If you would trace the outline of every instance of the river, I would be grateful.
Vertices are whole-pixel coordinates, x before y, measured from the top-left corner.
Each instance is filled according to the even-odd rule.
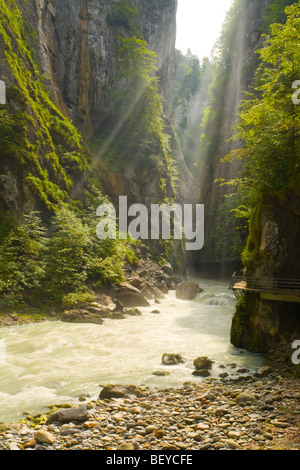
[[[211,373],[212,377],[216,377],[225,370],[231,374],[241,367],[254,371],[262,365],[263,359],[259,356],[233,347],[230,343],[230,333],[231,321],[234,310],[234,298],[226,282],[203,279],[197,279],[198,284],[205,290],[193,301],[178,300],[172,290],[159,305],[152,303],[150,307],[141,308],[143,315],[119,320],[104,320],[104,325],[63,323],[57,321],[31,324],[0,329],[0,341],[2,352],[0,356],[0,421],[9,422],[17,421],[23,416],[23,412],[37,413],[45,411],[47,406],[66,403],[79,404],[78,398],[84,394],[89,400],[97,398],[102,386],[111,383],[146,385],[152,387],[177,387],[188,381],[203,380],[192,375],[194,369],[193,360],[204,355],[215,361]],[[161,362],[163,353],[172,353],[181,354],[185,360],[184,364],[176,366],[163,366]],[[161,377],[152,374],[159,370],[167,371],[171,374]],[[232,362],[238,366],[234,370],[231,366]],[[159,314],[150,313],[154,310],[160,310]]]

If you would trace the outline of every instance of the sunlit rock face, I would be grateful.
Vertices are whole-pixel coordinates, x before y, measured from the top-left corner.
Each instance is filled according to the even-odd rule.
[[[25,5],[21,1],[19,6],[25,20],[31,31],[28,38],[41,71],[47,78],[48,88],[52,99],[58,108],[73,121],[86,141],[91,142],[108,123],[107,117],[110,112],[110,91],[121,90],[124,85],[117,77],[118,54],[116,44],[119,37],[131,37],[132,33],[123,26],[112,24],[109,20],[114,2],[107,0],[29,0]],[[149,49],[157,53],[157,74],[159,78],[159,88],[163,103],[166,130],[169,135],[174,154],[179,166],[180,180],[177,185],[177,199],[181,202],[187,201],[194,202],[198,197],[198,187],[187,168],[177,140],[172,121],[171,88],[175,70],[175,51],[177,0],[158,0],[154,1],[138,0],[135,5],[140,9],[137,19],[142,36],[147,41]],[[173,187],[167,175],[154,168],[139,170],[130,163],[124,162],[124,170],[118,173],[101,163],[102,152],[93,154],[93,163],[104,192],[114,201],[121,195],[128,195],[130,202],[148,203],[157,201],[162,178],[166,178],[166,192],[169,197],[174,196]],[[10,187],[16,187],[16,193],[10,195],[10,199],[18,200],[16,209],[34,208],[34,198],[30,197],[30,202],[26,201],[25,189],[22,189],[22,196],[18,195],[18,181]],[[5,76],[10,86],[9,68]],[[8,182],[10,176],[10,169],[6,169]]]
[[[232,135],[232,127],[236,123],[237,115],[244,92],[248,90],[253,80],[257,64],[256,52],[263,44],[260,30],[263,11],[267,2],[259,0],[249,0],[244,3],[241,9],[234,38],[230,52],[230,59],[229,74],[226,82],[221,112],[222,116],[218,129],[212,129],[216,146],[213,155],[207,156],[200,184],[201,200],[205,205],[210,213],[206,220],[206,247],[200,254],[202,263],[211,262],[229,256],[223,253],[217,253],[215,240],[212,235],[220,221],[217,210],[224,201],[224,197],[229,188],[214,182],[220,178],[229,181],[235,178],[240,167],[240,162],[232,163],[222,163],[221,159],[231,152],[237,144],[233,142],[228,142]],[[228,237],[233,239],[234,231]],[[227,213],[227,220],[232,216]],[[231,259],[234,255],[228,254]]]
[[[38,51],[41,64],[45,73],[51,77],[53,93],[81,128],[86,129],[89,135],[94,135],[100,124],[104,109],[104,86],[113,83],[115,88],[121,85],[114,82],[116,78],[116,66],[118,58],[116,54],[116,37],[123,36],[127,37],[131,35],[121,26],[111,25],[107,19],[111,13],[113,2],[106,0],[65,0],[61,1],[39,0],[31,0],[27,18],[32,25],[37,25],[38,39]],[[154,2],[148,2],[144,0],[138,0],[136,3],[140,10],[139,21],[143,37],[147,42],[149,48],[157,53],[158,57],[157,65],[161,94],[164,100],[165,112],[166,116],[170,118],[170,91],[175,68],[175,60],[174,53],[176,37],[176,22],[177,0],[158,0]]]

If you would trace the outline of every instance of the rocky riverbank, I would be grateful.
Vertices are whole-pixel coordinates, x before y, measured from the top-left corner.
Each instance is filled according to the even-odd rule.
[[[193,383],[188,383],[177,389],[169,388],[164,390],[118,386],[105,387],[100,391],[99,399],[74,408],[67,407],[58,409],[37,417],[27,416],[19,423],[0,425],[0,449],[5,450],[151,450],[276,450],[300,450],[300,398],[299,381],[279,376],[274,372],[267,377],[260,377],[244,380],[232,380],[226,381],[206,379]]]
[[[81,302],[65,308],[52,308],[43,304],[41,309],[25,306],[15,311],[3,311],[0,315],[0,327],[6,327],[34,322],[57,320],[65,322],[102,324],[106,318],[119,320],[124,319],[129,315],[140,315],[139,307],[150,306],[149,300],[156,299],[157,303],[171,290],[178,290],[178,298],[192,299],[202,290],[198,285],[186,281],[174,274],[173,269],[169,262],[161,266],[151,258],[150,250],[144,245],[133,246],[136,261],[131,264],[127,262],[124,266],[124,283],[92,290],[96,301],[90,302]]]

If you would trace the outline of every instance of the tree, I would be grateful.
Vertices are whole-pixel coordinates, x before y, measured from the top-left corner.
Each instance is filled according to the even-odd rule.
[[[158,82],[158,78],[155,74],[157,70],[156,66],[157,54],[149,49],[146,41],[133,37],[131,38],[119,38],[119,49],[120,59],[118,64],[119,72],[119,80],[127,82],[121,92],[116,94],[116,100],[117,112],[122,125],[121,137],[130,137],[131,146],[130,150],[135,155],[137,150],[147,142],[160,143],[164,130],[162,102],[159,93]],[[119,139],[121,143],[124,149],[124,139]]]
[[[0,293],[3,299],[9,303],[21,303],[26,299],[31,301],[33,297],[40,289],[45,277],[46,231],[41,222],[40,216],[37,212],[33,212],[24,217],[23,223],[11,229],[0,246]]]
[[[244,143],[224,159],[231,161],[234,157],[243,160],[243,169],[239,178],[234,181],[244,191],[250,191],[251,195],[255,193],[258,197],[267,190],[284,190],[288,182],[288,178],[296,171],[299,164],[299,149],[300,109],[292,102],[292,85],[300,76],[300,3],[296,3],[286,8],[287,20],[284,25],[278,24],[271,25],[271,37],[266,37],[265,46],[259,51],[261,63],[257,71],[255,83],[252,92],[248,93],[242,104],[239,120],[234,133],[233,139]]]
[[[247,246],[243,253],[243,262],[250,268],[259,244],[259,237],[258,216],[261,203],[267,194],[275,194],[284,198],[292,181],[299,177],[300,153],[299,141],[300,133],[300,107],[292,101],[293,85],[300,76],[300,4],[298,2],[286,8],[287,20],[285,24],[272,24],[271,29],[271,35],[266,37],[264,48],[258,51],[261,61],[257,71],[256,78],[252,91],[246,95],[246,99],[242,103],[239,121],[234,132],[233,139],[242,144],[224,159],[229,162],[237,158],[242,160],[242,171],[234,181],[224,183],[234,185],[245,205],[236,209],[236,216],[249,219],[249,237]]]
[[[294,0],[273,0],[267,5],[266,5],[262,23],[262,33],[270,33],[270,26],[276,23],[280,23],[284,24],[286,22],[287,16],[285,11],[285,7],[294,3]]]

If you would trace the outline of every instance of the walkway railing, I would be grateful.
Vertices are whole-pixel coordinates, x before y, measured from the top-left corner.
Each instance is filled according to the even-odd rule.
[[[296,295],[300,293],[300,279],[262,278],[250,277],[239,275],[238,276],[236,272],[232,277],[230,288],[234,290],[241,290],[248,291],[246,290],[261,292],[269,292],[275,294],[291,293]]]

